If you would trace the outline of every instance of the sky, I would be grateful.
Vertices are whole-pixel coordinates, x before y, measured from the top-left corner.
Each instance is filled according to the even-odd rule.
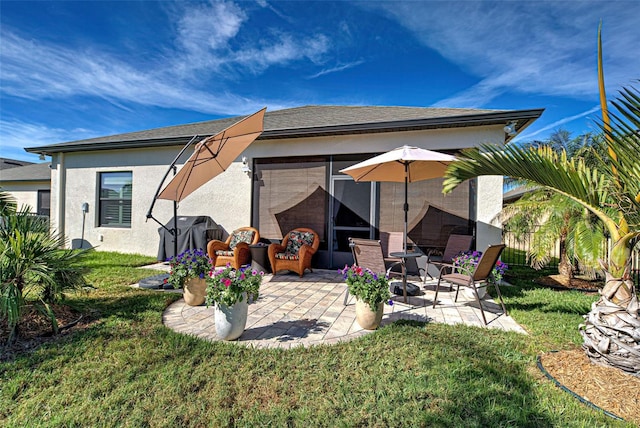
[[[248,114],[267,106],[268,111],[307,105],[358,105],[500,109],[545,109],[544,115],[517,137],[516,141],[544,140],[561,128],[576,136],[597,130],[596,122],[600,115],[597,78],[597,30],[602,21],[603,58],[607,95],[613,99],[621,88],[635,85],[640,77],[640,0],[566,1],[479,1],[267,1],[1,1],[0,6],[0,157],[38,162],[38,156],[24,152],[24,148]]]

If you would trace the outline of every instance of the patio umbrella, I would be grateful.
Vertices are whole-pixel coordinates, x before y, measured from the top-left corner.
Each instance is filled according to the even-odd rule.
[[[405,186],[403,250],[406,254],[407,248],[408,206],[408,183],[423,180],[442,177],[448,165],[455,160],[454,156],[410,146],[402,146],[339,171],[353,177],[356,182],[363,181],[404,182]]]
[[[182,200],[201,186],[227,169],[232,163],[263,131],[263,124],[266,108],[263,109],[239,121],[216,134],[203,139],[195,146],[194,152],[161,192],[162,185],[171,171],[175,169],[175,164],[184,152],[195,140],[198,136],[194,136],[183,148],[173,161],[160,183],[147,214],[147,219],[151,218],[163,227],[168,230],[163,224],[153,217],[152,210],[157,199],[174,200],[174,229],[170,231],[174,237],[174,252],[177,253],[177,202]]]
[[[263,131],[263,120],[266,107],[232,125],[219,133],[201,140],[196,146],[193,153],[180,170],[157,196],[157,198],[176,201],[180,201],[214,177],[225,171],[228,167]]]

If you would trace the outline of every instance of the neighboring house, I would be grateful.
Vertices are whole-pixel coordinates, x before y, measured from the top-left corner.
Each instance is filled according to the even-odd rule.
[[[338,170],[405,144],[450,153],[484,143],[503,144],[539,117],[543,110],[498,110],[386,107],[307,106],[266,112],[263,133],[229,168],[182,201],[177,209],[180,216],[210,216],[227,234],[236,228],[249,225],[258,228],[263,239],[278,240],[293,227],[311,227],[319,233],[322,242],[314,264],[320,267],[336,267],[352,260],[346,240],[348,236],[377,238],[380,232],[399,232],[403,230],[403,183],[356,183]],[[80,236],[99,249],[156,255],[159,243],[158,224],[145,218],[160,181],[180,149],[196,134],[200,139],[218,132],[236,122],[240,117],[230,118],[38,147],[26,148],[28,152],[52,156],[52,219],[56,228],[72,240]],[[454,230],[475,233],[478,249],[501,240],[500,229],[490,223],[502,207],[502,177],[481,177],[456,189],[451,195],[442,195],[442,179],[409,184],[409,235],[422,249],[443,247],[449,233]],[[167,224],[173,216],[173,205],[171,201],[157,200],[153,215]],[[515,124],[515,131],[505,135],[504,126],[510,123]],[[82,207],[86,202],[90,207],[85,226]],[[182,164],[193,151],[188,150],[177,164]],[[247,164],[243,169],[242,157],[246,157]]]
[[[18,160],[0,157],[0,170],[8,169],[27,165],[34,164],[31,162]]]
[[[44,163],[34,164],[27,162],[18,161],[25,165],[0,170],[0,188],[6,191],[14,197],[18,206],[29,205],[34,214],[49,216],[50,212],[51,174],[50,163]]]

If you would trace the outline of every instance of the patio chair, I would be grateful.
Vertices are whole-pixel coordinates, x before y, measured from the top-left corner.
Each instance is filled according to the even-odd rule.
[[[229,263],[234,269],[238,269],[243,265],[249,264],[250,258],[250,252],[249,245],[253,245],[257,243],[260,238],[258,230],[252,227],[242,227],[233,231],[229,236],[225,242],[218,240],[213,240],[208,243],[207,247],[207,251],[211,259],[214,266],[225,266]]]
[[[441,281],[445,281],[457,286],[455,300],[457,303],[458,294],[461,286],[465,286],[472,289],[480,309],[484,324],[488,325],[477,289],[482,288],[486,288],[490,283],[489,278],[493,269],[506,245],[503,244],[497,245],[490,245],[482,255],[474,271],[455,272],[461,268],[451,265],[445,265],[452,269],[452,273],[444,273],[444,269],[441,269],[436,287],[435,296],[433,302],[433,309],[436,306],[438,293]],[[507,312],[497,283],[493,283],[501,304],[505,316]]]
[[[427,259],[424,271],[423,283],[426,283],[427,277],[428,276],[433,279],[433,276],[428,272],[429,265],[433,265],[440,270],[445,269],[447,273],[451,273],[451,268],[449,266],[453,263],[453,259],[461,253],[465,252],[470,250],[473,240],[473,235],[468,235],[450,234],[445,247],[441,256],[437,256],[434,252],[427,253]]]
[[[281,244],[274,243],[268,246],[268,254],[274,277],[279,270],[287,270],[295,272],[302,278],[307,268],[312,272],[311,264],[313,256],[317,250],[320,243],[319,236],[314,230],[307,228],[297,228],[286,234]]]
[[[400,261],[394,263],[388,267],[385,262],[382,245],[380,240],[375,240],[355,238],[349,237],[349,242],[352,252],[355,264],[363,268],[366,268],[379,275],[393,275],[402,276],[402,272],[393,272],[391,269],[402,262]],[[344,305],[346,305],[349,297],[349,292],[347,287],[344,298]]]

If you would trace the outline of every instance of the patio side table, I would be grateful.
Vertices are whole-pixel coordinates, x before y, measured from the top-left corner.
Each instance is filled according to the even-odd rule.
[[[253,245],[249,245],[250,252],[252,261],[251,262],[251,268],[258,271],[263,271],[266,273],[270,273],[271,269],[268,257],[268,245],[260,244]]]

